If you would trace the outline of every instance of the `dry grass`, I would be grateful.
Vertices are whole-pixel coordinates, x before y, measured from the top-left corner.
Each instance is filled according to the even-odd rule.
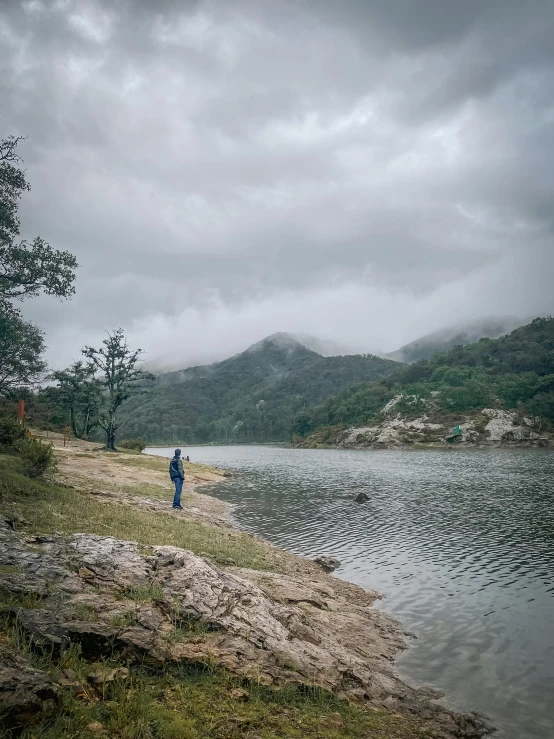
[[[169,485],[156,484],[150,483],[136,483],[138,484],[126,485],[120,488],[121,492],[132,495],[157,500],[164,500],[171,504],[174,494],[174,487]],[[194,499],[194,495],[183,493],[181,497],[181,501],[183,505],[188,505],[193,503]]]
[[[125,466],[160,472],[168,473],[169,465],[169,458],[160,456],[140,454],[130,455],[125,454],[113,456],[112,460]],[[211,466],[199,463],[189,462],[183,461],[185,475],[208,474],[219,474],[221,471]]]
[[[112,457],[112,461],[116,462],[123,465],[153,471],[168,473],[169,465],[169,459],[162,457],[158,457],[147,455],[133,455],[122,454]]]

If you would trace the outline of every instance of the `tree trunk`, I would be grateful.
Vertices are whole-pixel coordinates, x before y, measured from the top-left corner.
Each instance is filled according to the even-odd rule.
[[[108,410],[107,424],[104,427],[106,431],[107,435],[107,449],[112,451],[116,451],[115,444],[115,433],[117,428],[116,417],[116,409],[113,397],[110,400],[110,404]]]
[[[115,432],[116,431],[111,428],[107,430],[107,443],[106,445],[108,450],[115,451],[116,451],[115,444]]]
[[[83,422],[81,438],[84,438],[88,439],[89,431],[89,423],[90,411],[88,405],[86,408]]]
[[[70,423],[72,430],[72,432],[75,438],[79,438],[78,431],[77,433],[76,420],[75,409],[73,405],[72,405],[70,409]]]

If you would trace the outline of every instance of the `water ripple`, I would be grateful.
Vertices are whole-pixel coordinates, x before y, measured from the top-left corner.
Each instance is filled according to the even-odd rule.
[[[451,703],[464,710],[478,710],[490,716],[506,739],[553,739],[554,725],[554,454],[546,450],[481,450],[458,452],[292,450],[264,447],[204,447],[186,450],[194,460],[217,464],[234,470],[237,474],[213,493],[234,504],[234,516],[239,526],[260,534],[278,545],[309,557],[326,552],[342,560],[339,576],[384,593],[387,597],[381,607],[397,616],[418,638],[397,663],[401,673],[413,682],[429,684],[446,691]],[[364,491],[371,498],[365,506],[353,503],[353,496]]]

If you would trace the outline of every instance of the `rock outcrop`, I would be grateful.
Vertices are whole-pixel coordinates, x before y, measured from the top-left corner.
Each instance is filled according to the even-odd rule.
[[[397,623],[370,605],[376,596],[316,571],[284,574],[221,568],[191,552],[167,545],[143,549],[137,543],[92,535],[23,537],[0,519],[0,566],[18,565],[19,573],[0,574],[0,588],[17,593],[34,593],[39,600],[37,608],[8,607],[3,615],[18,623],[36,649],[57,649],[77,641],[88,658],[115,652],[159,666],[166,662],[215,661],[235,674],[268,685],[318,685],[347,699],[398,712],[416,713],[431,720],[441,737],[481,737],[487,732],[482,721],[473,715],[461,716],[444,709],[402,683],[392,667],[393,656],[405,643]],[[4,663],[0,672],[0,706],[13,716],[22,716],[34,706],[56,699],[59,689],[44,675],[27,667],[17,670]],[[202,633],[192,627],[200,621],[204,626]]]
[[[547,446],[552,442],[548,434],[540,434],[535,430],[531,419],[521,417],[516,411],[486,408],[478,411],[456,415],[446,414],[434,407],[432,398],[425,401],[428,407],[420,411],[420,416],[414,417],[399,413],[396,406],[402,396],[398,396],[387,404],[382,410],[379,419],[370,425],[339,430],[334,438],[326,439],[325,445],[346,448],[400,448],[417,446],[426,447],[446,447],[454,426],[459,426],[461,433],[456,440],[456,446],[482,447],[515,446]],[[312,436],[307,437],[301,446],[318,446],[318,436],[316,431]]]

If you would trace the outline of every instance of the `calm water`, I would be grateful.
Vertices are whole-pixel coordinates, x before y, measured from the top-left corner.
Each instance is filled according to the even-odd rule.
[[[547,450],[404,451],[293,450],[284,448],[239,446],[186,448],[192,460],[217,464],[235,472],[231,480],[213,488],[212,494],[233,504],[235,522],[285,548],[304,555],[331,554],[343,562],[336,575],[385,594],[381,607],[401,620],[405,628],[418,636],[396,662],[400,674],[413,684],[426,684],[445,691],[450,705],[463,710],[477,710],[489,716],[505,739],[554,739],[554,453]],[[351,500],[360,490],[370,495],[370,502],[360,506]],[[167,450],[150,450],[167,455]]]

